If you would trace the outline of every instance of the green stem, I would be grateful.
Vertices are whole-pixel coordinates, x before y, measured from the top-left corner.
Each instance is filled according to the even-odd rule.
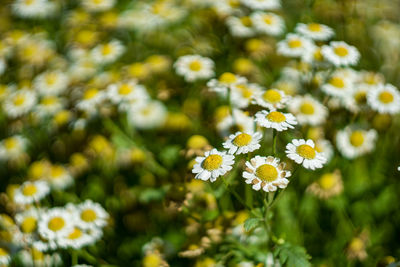
[[[224,184],[228,191],[236,197],[239,202],[249,210],[251,211],[251,207],[247,205],[243,199],[236,191],[232,189],[230,185],[229,185],[224,177],[222,177],[222,180]]]
[[[72,266],[77,265],[78,263],[78,255],[76,251],[77,250],[72,250],[71,253],[71,260]]]
[[[276,151],[277,135],[277,130],[275,129],[273,129],[273,149],[272,153],[275,158]]]

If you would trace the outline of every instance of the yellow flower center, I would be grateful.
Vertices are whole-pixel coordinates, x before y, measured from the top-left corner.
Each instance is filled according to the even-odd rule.
[[[364,142],[364,135],[362,131],[354,131],[350,136],[350,143],[355,147],[360,147]]]
[[[32,217],[26,217],[21,224],[21,230],[25,233],[32,233],[36,228],[36,222],[37,222],[36,218]]]
[[[68,235],[68,239],[70,239],[74,240],[79,238],[83,235],[82,231],[78,228],[74,228],[74,230]]]
[[[192,135],[194,136],[190,137],[187,143],[188,148],[195,149],[200,149],[208,145],[208,140],[204,137],[200,135]]]
[[[63,167],[58,165],[56,166],[52,166],[51,171],[51,177],[53,178],[57,178],[63,175],[65,171]]]
[[[318,61],[322,61],[323,60],[323,56],[321,50],[321,48],[317,48],[314,52],[314,55],[313,53],[314,60]]]
[[[84,99],[87,100],[94,98],[98,93],[98,90],[94,88],[92,88],[87,90],[86,90],[84,94]]]
[[[50,85],[54,85],[57,80],[57,75],[53,73],[48,73],[45,78],[46,84],[52,86]]]
[[[393,95],[389,92],[385,91],[379,94],[379,100],[383,103],[387,104],[393,102],[394,98]]]
[[[56,232],[61,230],[65,226],[65,222],[63,218],[61,217],[55,217],[51,219],[50,219],[48,223],[48,227],[51,231]]]
[[[83,211],[82,211],[81,215],[81,219],[86,222],[92,222],[97,219],[97,215],[95,211],[91,209],[87,209]]]
[[[273,24],[274,21],[273,16],[269,15],[264,15],[263,18],[264,22],[269,25]]]
[[[241,16],[240,20],[242,24],[246,27],[251,27],[252,25],[252,19],[251,21],[250,17],[246,16],[242,17]]]
[[[263,95],[263,99],[267,102],[274,103],[274,104],[280,102],[282,98],[280,93],[276,90],[272,89],[268,89]]]
[[[229,6],[231,6],[233,8],[238,8],[240,5],[240,1],[236,0],[229,0],[228,2]]]
[[[102,54],[106,56],[107,55],[111,54],[113,51],[113,46],[110,44],[106,44],[102,46],[102,51],[101,49]]]
[[[316,155],[316,150],[309,145],[305,144],[302,145],[298,146],[296,150],[297,154],[298,154],[302,157],[306,159],[314,159]]]
[[[308,102],[304,102],[300,107],[300,112],[307,115],[311,115],[314,114],[315,110],[313,105],[312,104]]]
[[[25,96],[23,95],[17,95],[13,100],[14,105],[16,106],[20,106],[24,104],[26,99],[25,100]]]
[[[237,87],[241,92],[243,97],[247,99],[250,99],[253,94],[253,91],[245,85],[243,84],[239,85]]]
[[[8,256],[9,254],[8,253],[5,249],[1,248],[0,249],[0,256]]]
[[[58,102],[56,101],[59,100],[55,97],[47,97],[41,100],[41,104],[43,104],[45,106],[50,106]]]
[[[133,88],[128,84],[122,84],[119,88],[118,93],[121,95],[127,95],[131,93]]]
[[[256,173],[257,177],[264,181],[268,182],[272,182],[276,180],[278,177],[278,173],[277,169],[273,166],[269,164],[263,164],[256,169]]]
[[[4,140],[4,145],[7,150],[11,150],[17,147],[18,146],[18,142],[16,138],[10,137],[12,138],[6,138],[8,139]]]
[[[42,252],[38,250],[33,248],[32,251],[32,257],[35,262],[38,261],[43,262],[44,260],[44,254]]]
[[[322,30],[322,26],[320,24],[316,23],[311,23],[307,25],[308,29],[313,32],[320,32]]]
[[[334,174],[330,173],[328,173],[323,175],[322,175],[320,179],[319,178],[318,183],[322,189],[326,190],[330,189],[334,187],[336,183],[336,180]]]
[[[360,251],[364,249],[364,242],[359,238],[354,238],[351,242],[349,246],[349,248],[353,251]]]
[[[276,123],[284,122],[286,119],[285,115],[282,113],[277,111],[273,111],[271,112],[267,115],[266,116],[267,119],[272,122],[278,122]]]
[[[196,60],[195,60],[191,62],[190,61],[189,68],[190,70],[195,71],[200,71],[202,69],[202,65],[200,61]]]
[[[334,53],[339,56],[342,57],[343,57],[347,56],[349,52],[347,48],[342,46],[339,46],[334,48]]]
[[[316,151],[320,153],[323,152],[323,147],[318,143],[316,143],[315,145],[315,149],[314,147],[315,151]]]
[[[251,142],[252,138],[252,136],[248,134],[244,133],[240,133],[242,134],[237,135],[232,142],[235,145],[239,147],[245,146],[249,144]]]
[[[33,184],[27,184],[23,186],[22,190],[22,194],[25,196],[31,196],[35,195],[37,191],[37,187]]]
[[[212,171],[218,169],[222,164],[223,160],[222,156],[221,156],[217,154],[212,154],[214,155],[208,155],[210,156],[206,157],[202,164],[202,167],[207,170],[210,171]]]
[[[302,44],[301,40],[297,39],[291,39],[293,40],[289,40],[288,45],[291,48],[299,48],[303,45]]]
[[[219,78],[219,82],[223,83],[227,83],[228,84],[233,83],[237,81],[236,75],[235,75],[232,73],[226,72],[222,74]]]
[[[335,87],[340,89],[344,88],[345,84],[342,78],[338,77],[333,77],[329,80],[329,84],[330,84]]]
[[[36,1],[34,0],[26,0],[24,1],[25,5],[31,5]]]

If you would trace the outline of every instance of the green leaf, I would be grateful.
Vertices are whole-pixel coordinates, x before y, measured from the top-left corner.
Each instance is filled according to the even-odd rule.
[[[255,226],[256,228],[261,219],[259,218],[251,218],[247,219],[244,223],[244,228],[246,232],[248,232],[255,228]]]
[[[291,243],[284,243],[283,245],[279,245],[275,251],[275,256],[279,255],[279,259],[281,263],[283,266],[292,267],[311,267],[311,263],[309,261],[310,257],[307,253],[304,247],[299,246],[290,244]]]

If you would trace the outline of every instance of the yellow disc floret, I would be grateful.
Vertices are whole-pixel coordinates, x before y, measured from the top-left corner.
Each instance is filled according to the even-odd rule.
[[[27,196],[31,196],[35,195],[37,191],[37,187],[33,184],[26,184],[22,189],[22,191],[23,195]]]
[[[360,147],[364,142],[364,135],[362,131],[354,131],[350,136],[350,143],[355,147]]]
[[[61,217],[55,217],[51,219],[50,219],[48,223],[48,227],[51,231],[55,232],[59,231],[64,228],[65,224],[65,222],[63,218]]]
[[[223,73],[219,78],[219,82],[223,83],[227,83],[228,84],[236,82],[237,80],[236,76],[233,73],[227,72]]]
[[[207,170],[210,171],[212,171],[218,169],[222,164],[223,160],[222,156],[221,156],[217,154],[212,154],[214,155],[208,155],[210,156],[206,157],[202,164],[202,167]]]
[[[271,112],[267,115],[266,116],[266,117],[269,121],[274,122],[280,123],[285,121],[286,119],[285,115],[282,113],[277,111],[273,111]]]
[[[269,164],[263,164],[256,169],[256,173],[257,177],[266,182],[271,182],[275,181],[278,177],[278,173],[277,169],[273,166]]]
[[[309,145],[305,144],[302,145],[298,146],[296,150],[297,154],[298,154],[302,157],[306,159],[314,159],[316,155],[316,150]]]
[[[272,103],[275,103],[273,104],[280,102],[282,98],[280,93],[276,90],[272,89],[268,89],[262,96],[265,101]]]
[[[305,102],[301,104],[300,108],[300,112],[307,115],[311,115],[314,114],[315,110],[313,105],[312,104],[308,102]]]
[[[252,136],[248,134],[244,133],[242,133],[238,135],[233,139],[232,143],[237,146],[240,147],[248,145],[251,141],[252,140]]]
[[[96,220],[97,216],[96,212],[91,209],[87,209],[83,211],[82,211],[81,215],[81,219],[86,222],[94,222],[92,221]]]
[[[347,56],[349,52],[347,48],[342,46],[339,46],[334,48],[334,53],[339,56],[342,57],[343,57]]]
[[[393,102],[394,98],[392,93],[385,91],[379,94],[379,100],[383,103],[387,104]]]

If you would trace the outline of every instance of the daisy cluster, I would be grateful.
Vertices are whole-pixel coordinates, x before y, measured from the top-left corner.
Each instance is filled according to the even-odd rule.
[[[299,173],[309,178],[301,182],[306,192],[322,199],[333,198],[344,191],[346,170],[341,166],[357,164],[359,159],[372,157],[375,149],[379,149],[382,137],[400,112],[400,93],[393,79],[387,81],[382,73],[360,69],[359,65],[366,66],[356,45],[356,38],[343,41],[334,26],[310,21],[318,16],[304,16],[301,21],[292,21],[284,8],[294,3],[277,0],[83,0],[69,1],[47,0],[8,0],[0,8],[0,173],[2,178],[0,198],[0,266],[87,266],[78,264],[159,267],[182,263],[186,266],[256,266],[243,255],[249,254],[240,242],[257,247],[257,256],[252,259],[266,266],[285,266],[272,251],[271,235],[259,225],[252,231],[244,231],[246,219],[263,209],[256,207],[230,214],[236,203],[222,207],[220,181],[230,190],[246,193],[246,199],[256,206],[261,198],[271,205]],[[391,24],[382,22],[373,29],[372,40],[386,42],[391,49],[382,48],[385,60],[391,65],[396,65],[399,30]],[[365,258],[366,238],[355,237],[346,250],[351,258]],[[213,245],[223,242],[236,244],[227,251],[216,249],[224,256],[203,257]],[[196,263],[183,261],[177,257],[195,259]],[[187,180],[188,169],[196,179]],[[165,240],[152,235],[168,236]],[[203,181],[213,182],[212,187]]]

